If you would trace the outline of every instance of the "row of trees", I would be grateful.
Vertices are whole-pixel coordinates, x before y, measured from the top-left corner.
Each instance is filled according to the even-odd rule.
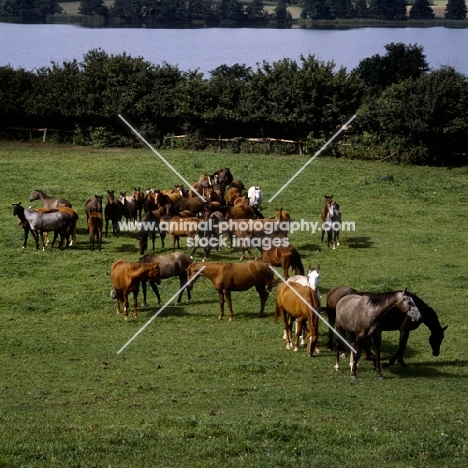
[[[272,22],[282,25],[290,24],[292,19],[287,7],[286,0],[278,0],[273,14],[267,13],[263,0],[254,0],[247,2],[239,0],[115,0],[110,11],[105,5],[103,0],[81,0],[79,12],[84,15],[95,15],[127,21],[138,22],[145,21],[155,24],[189,23],[200,22],[205,24],[230,26],[243,24],[260,25]],[[371,18],[383,20],[428,19],[434,18],[434,13],[430,5],[430,0],[415,0],[407,15],[407,0],[293,0],[302,8],[301,17],[316,20],[326,19]],[[28,18],[41,18],[61,12],[58,0],[0,0],[0,15]],[[467,19],[467,8],[465,0],[448,0],[445,11],[445,18],[453,20]]]
[[[313,56],[301,57],[300,61],[284,59],[272,64],[265,62],[254,70],[244,65],[220,66],[211,71],[209,80],[196,71],[185,72],[168,64],[157,65],[123,54],[112,56],[101,50],[87,52],[82,62],[72,61],[43,68],[33,72],[0,66],[0,126],[7,135],[11,135],[11,128],[52,128],[74,132],[74,142],[104,146],[134,145],[139,143],[117,117],[121,113],[150,141],[160,147],[166,136],[186,134],[186,144],[202,149],[206,138],[231,137],[265,137],[306,141],[306,150],[313,152],[343,123],[353,114],[358,113],[347,145],[335,146],[335,150],[352,157],[368,156],[421,163],[439,163],[455,153],[468,153],[468,79],[451,68],[430,71],[420,46],[393,43],[386,46],[386,53],[363,60],[355,70],[336,69],[334,62],[320,62]]]

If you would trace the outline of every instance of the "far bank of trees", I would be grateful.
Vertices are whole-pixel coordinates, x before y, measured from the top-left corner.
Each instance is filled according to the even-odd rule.
[[[406,161],[421,164],[439,164],[468,153],[468,78],[449,67],[429,71],[422,47],[393,43],[386,46],[386,53],[363,60],[355,70],[336,69],[334,62],[321,62],[313,56],[302,57],[297,61],[286,58],[274,63],[265,62],[254,69],[241,64],[219,66],[206,78],[196,71],[183,71],[169,64],[154,65],[140,58],[133,58],[125,54],[109,55],[101,50],[92,50],[85,55],[83,60],[53,64],[33,72],[0,66],[0,130],[4,137],[25,137],[24,130],[30,128],[57,129],[58,135],[76,143],[100,146],[132,146],[142,144],[122,123],[117,115],[122,114],[153,144],[159,147],[172,140],[166,138],[183,134],[185,147],[199,149],[205,148],[207,139],[252,138],[270,138],[301,141],[306,152],[313,154],[352,114],[358,114],[344,144],[333,147],[337,155]],[[252,148],[233,145],[232,151],[259,151],[258,147]]]
[[[301,16],[303,20],[369,19],[385,21],[400,21],[408,19],[423,20],[430,20],[435,17],[430,0],[276,0],[276,7],[268,13],[263,0],[115,0],[110,9],[104,4],[104,0],[80,0],[79,14],[83,15],[104,17],[113,21],[128,23],[145,23],[151,26],[190,24],[201,24],[211,26],[289,26],[293,21],[288,9],[289,4],[301,7]],[[0,0],[0,16],[18,17],[27,20],[40,19],[62,12],[57,0]],[[466,0],[447,0],[444,18],[451,20],[465,20],[467,15]]]

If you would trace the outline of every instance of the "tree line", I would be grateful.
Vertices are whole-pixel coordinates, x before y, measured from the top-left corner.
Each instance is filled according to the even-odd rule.
[[[292,23],[292,17],[287,8],[288,4],[294,4],[301,7],[301,18],[314,20],[357,19],[368,18],[387,21],[411,19],[433,19],[434,15],[430,0],[412,0],[411,7],[407,10],[408,0],[276,0],[276,6],[273,13],[268,13],[263,0],[116,0],[109,10],[103,0],[80,0],[79,14],[99,16],[125,22],[145,22],[153,25],[196,24],[228,26],[273,24],[285,26]],[[43,19],[48,15],[53,15],[62,11],[58,0],[0,0],[0,16],[11,16],[29,19]],[[466,19],[467,13],[466,0],[448,0],[444,14],[445,19],[456,20]]]
[[[439,164],[468,151],[468,78],[449,66],[430,71],[421,46],[392,43],[385,46],[387,53],[366,58],[354,69],[337,68],[333,62],[322,62],[309,54],[298,61],[286,58],[273,63],[264,62],[255,69],[239,64],[231,66],[222,65],[211,71],[208,79],[197,71],[185,71],[166,63],[158,65],[125,54],[111,55],[100,49],[88,51],[81,62],[74,60],[31,71],[4,66],[0,68],[0,128],[4,138],[16,135],[14,128],[45,128],[69,131],[75,143],[102,146],[133,146],[140,143],[117,116],[122,114],[151,143],[161,148],[168,136],[185,134],[183,145],[200,150],[206,146],[206,139],[245,137],[286,139],[304,142],[305,151],[312,155],[340,125],[357,113],[352,130],[347,133],[346,144],[333,145],[333,153],[350,157],[366,157],[424,164]],[[262,149],[236,146],[233,151],[258,151]]]

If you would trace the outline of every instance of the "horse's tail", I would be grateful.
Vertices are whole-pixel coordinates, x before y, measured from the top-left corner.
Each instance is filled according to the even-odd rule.
[[[292,257],[291,266],[293,270],[297,270],[295,274],[303,275],[305,274],[304,269],[300,255],[296,248],[292,248]]]

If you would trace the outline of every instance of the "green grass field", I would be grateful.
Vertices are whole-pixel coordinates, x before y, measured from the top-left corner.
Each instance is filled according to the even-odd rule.
[[[467,369],[468,195],[468,168],[430,168],[318,157],[271,203],[264,203],[264,215],[273,216],[277,207],[286,208],[295,220],[318,221],[324,194],[331,194],[340,203],[344,221],[355,221],[355,232],[342,232],[341,245],[335,252],[320,242],[320,233],[296,232],[290,239],[300,252],[304,265],[320,263],[322,303],[328,289],[339,284],[378,292],[409,287],[437,311],[442,325],[449,325],[439,358],[433,357],[428,342],[429,330],[424,326],[411,333],[405,356],[408,368],[393,367],[383,370],[385,380],[379,381],[370,363],[361,361],[357,381],[352,381],[345,361],[339,374],[334,371],[334,353],[326,349],[327,330],[320,326],[321,353],[309,359],[303,347],[298,353],[285,350],[281,324],[273,321],[275,292],[268,298],[266,319],[258,318],[259,300],[255,292],[233,293],[234,322],[218,321],[218,297],[209,280],[200,279],[194,287],[192,304],[167,308],[120,354],[116,353],[157,311],[155,295],[149,295],[149,307],[140,309],[138,321],[115,315],[115,302],[109,297],[111,264],[118,259],[138,260],[138,235],[131,233],[105,239],[102,251],[89,252],[83,207],[86,198],[110,189],[127,192],[136,187],[169,188],[180,181],[150,150],[111,150],[34,144],[2,143],[0,150],[2,194],[0,254],[3,285],[0,315],[0,467],[29,467],[283,467],[447,467],[468,465]],[[247,186],[260,184],[267,200],[306,162],[306,156],[276,156],[164,151],[163,155],[191,182],[226,165]],[[37,188],[51,195],[69,198],[80,214],[77,247],[34,252],[32,239],[22,251],[23,234],[12,214],[12,202],[29,206],[28,195]],[[397,347],[398,332],[388,332],[383,335],[382,358],[386,360]],[[177,279],[164,280],[160,289],[164,304],[178,289]],[[240,251],[213,252],[211,260],[237,261]]]

